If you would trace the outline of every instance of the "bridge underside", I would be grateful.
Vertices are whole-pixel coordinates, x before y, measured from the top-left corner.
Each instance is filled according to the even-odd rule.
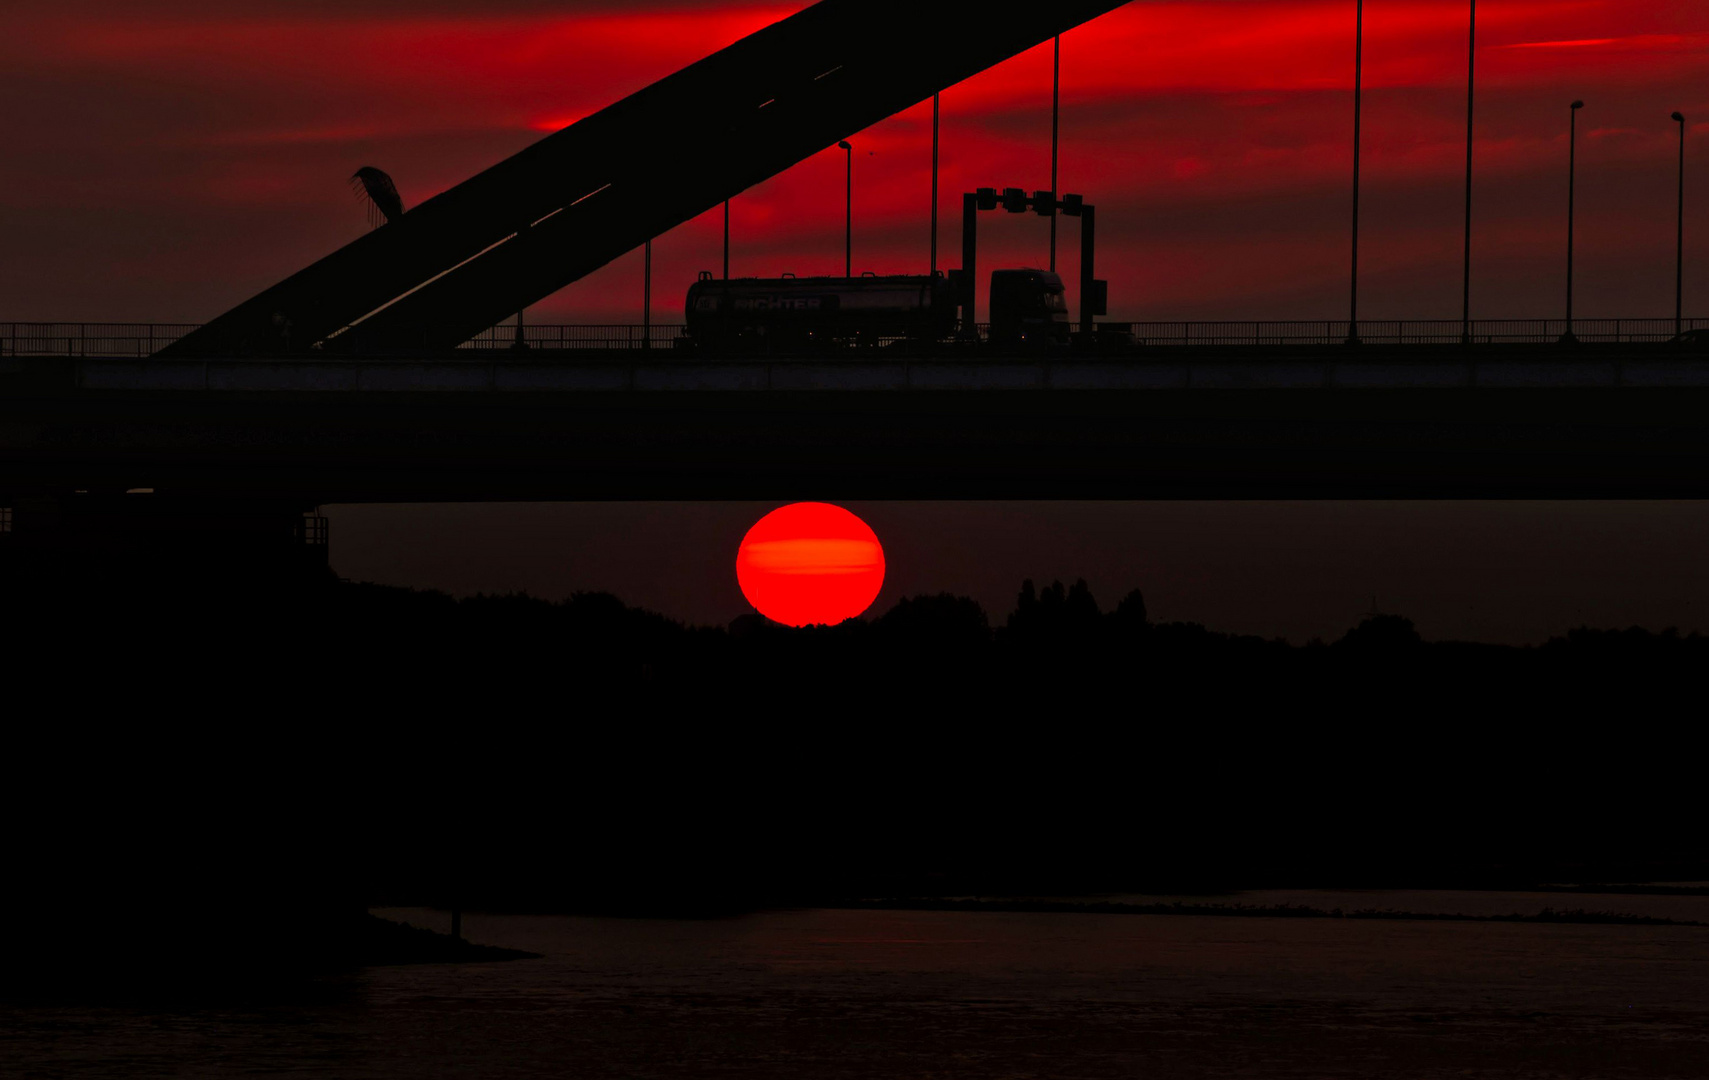
[[[1503,389],[944,390],[922,391],[645,391],[502,393],[478,391],[313,393],[65,391],[0,398],[0,507],[34,496],[147,489],[177,497],[275,499],[308,506],[345,502],[525,500],[920,499],[1665,498],[1709,496],[1709,388],[1657,388],[1606,390],[1512,387]]]

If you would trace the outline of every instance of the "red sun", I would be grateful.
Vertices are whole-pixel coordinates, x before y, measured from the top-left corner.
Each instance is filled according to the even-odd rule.
[[[766,515],[747,532],[737,553],[736,566],[739,585],[746,599],[765,617],[787,625],[836,624],[864,613],[877,596],[883,582],[885,567],[883,551],[873,530],[856,515],[838,506],[807,501],[784,506]]]

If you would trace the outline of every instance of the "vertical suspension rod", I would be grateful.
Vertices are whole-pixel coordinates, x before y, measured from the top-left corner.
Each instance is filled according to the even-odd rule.
[[[1358,342],[1358,278],[1361,144],[1362,128],[1362,82],[1363,0],[1356,0],[1356,51],[1354,107],[1352,227],[1350,298],[1348,337],[1348,343],[1353,344]]]
[[[1473,162],[1474,138],[1473,134],[1474,114],[1476,27],[1476,0],[1470,0],[1470,24],[1468,48],[1468,68],[1464,229],[1462,319],[1462,342],[1471,344],[1470,295],[1472,232]]]
[[[1061,36],[1057,35],[1053,40],[1053,78],[1050,189],[1053,199],[1059,198],[1058,185],[1060,96]],[[1055,273],[1057,265],[1058,213],[1053,206],[1050,217],[1049,250],[1049,269]]]

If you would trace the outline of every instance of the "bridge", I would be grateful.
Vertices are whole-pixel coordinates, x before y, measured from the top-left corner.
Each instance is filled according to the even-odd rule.
[[[706,355],[679,348],[678,327],[526,328],[528,350],[515,350],[505,318],[815,152],[1120,4],[1067,0],[1008,18],[976,3],[824,0],[546,138],[309,266],[200,327],[9,325],[0,349],[0,531],[65,539],[64,521],[126,521],[147,504],[148,520],[249,521],[271,541],[315,539],[302,515],[323,503],[480,499],[1698,497],[1709,492],[1709,359],[1672,337],[1672,321],[1484,322],[1462,343],[1460,323],[1124,324],[1110,346],[1070,353],[1000,355],[978,347],[905,345],[808,355]]]

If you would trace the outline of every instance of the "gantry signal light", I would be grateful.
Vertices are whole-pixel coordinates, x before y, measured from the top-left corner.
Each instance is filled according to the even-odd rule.
[[[963,194],[962,268],[950,272],[949,278],[961,315],[961,335],[971,337],[974,333],[973,315],[977,248],[977,212],[1002,208],[1011,213],[1022,213],[1030,209],[1043,218],[1058,213],[1081,218],[1081,325],[1083,335],[1096,334],[1094,317],[1107,314],[1107,282],[1095,278],[1094,266],[1096,210],[1078,194],[1067,194],[1058,199],[1054,191],[1036,191],[1029,194],[1022,188],[1004,188],[999,196],[997,188],[983,187]]]
[[[1011,187],[1000,190],[988,186],[974,190],[976,208],[981,211],[988,211],[1000,208],[1010,213],[1023,213],[1030,209],[1039,216],[1046,217],[1058,212],[1071,216],[1081,216],[1083,204],[1082,196],[1074,194],[1064,195],[1059,201],[1051,190],[1035,191],[1030,194],[1024,189]]]

